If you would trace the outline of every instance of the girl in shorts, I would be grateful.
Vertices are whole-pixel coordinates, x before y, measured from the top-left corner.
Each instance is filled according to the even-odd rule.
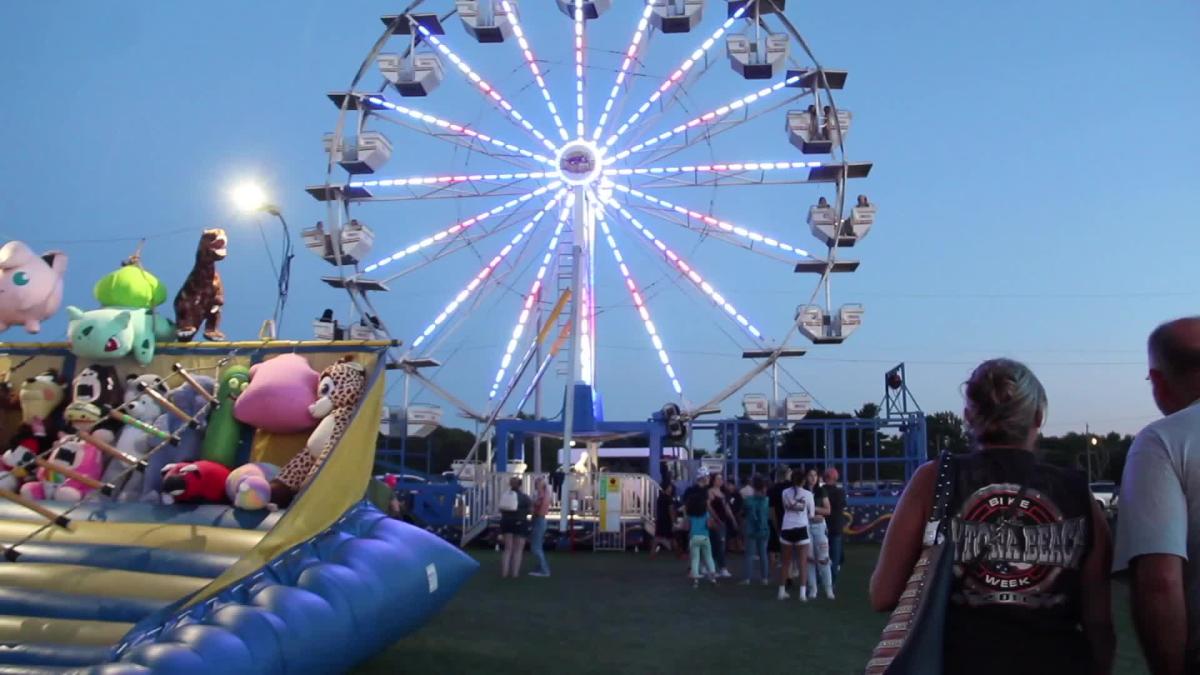
[[[800,601],[807,602],[807,559],[810,542],[809,528],[811,519],[815,513],[814,495],[803,487],[805,474],[799,470],[792,473],[792,486],[784,490],[782,495],[783,515],[779,540],[781,545],[782,561],[777,599],[785,600],[790,597],[786,589],[787,578],[792,568],[792,560],[796,559],[798,570],[798,597]]]

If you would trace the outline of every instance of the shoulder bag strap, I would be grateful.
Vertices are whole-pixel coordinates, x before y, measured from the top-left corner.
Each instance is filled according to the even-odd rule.
[[[940,542],[940,537],[944,535],[943,528],[953,493],[954,470],[952,457],[949,451],[943,450],[939,457],[938,470],[935,486],[933,507],[924,531],[923,546],[928,547]]]

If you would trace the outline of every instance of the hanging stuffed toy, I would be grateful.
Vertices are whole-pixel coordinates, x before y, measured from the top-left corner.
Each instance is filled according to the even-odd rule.
[[[39,333],[41,322],[54,314],[60,306],[63,292],[63,278],[67,263],[67,256],[60,251],[51,251],[39,256],[20,241],[10,241],[0,248],[0,333],[12,325],[22,325],[28,333]]]
[[[167,393],[167,399],[182,412],[196,421],[195,425],[171,413],[166,416],[166,430],[180,439],[176,445],[169,444],[157,450],[148,458],[143,480],[141,501],[159,503],[163,468],[169,464],[178,464],[195,461],[201,457],[201,443],[206,437],[206,427],[211,421],[211,405],[207,397],[189,383],[185,383]],[[204,391],[212,393],[216,387],[212,378],[201,375],[191,376]]]
[[[221,463],[228,467],[233,467],[244,426],[234,416],[234,407],[240,395],[247,389],[250,378],[250,370],[244,366],[235,365],[227,368],[221,373],[216,406],[209,416],[207,432],[202,442],[200,458]]]
[[[358,403],[364,393],[366,382],[366,373],[364,367],[347,357],[325,369],[321,374],[317,391],[318,399],[310,408],[311,415],[321,421],[310,436],[305,448],[283,467],[278,477],[271,481],[271,503],[276,509],[288,506],[294,497],[315,475],[350,426]]]
[[[41,500],[50,499],[66,501],[78,501],[91,492],[94,488],[46,467],[39,467],[37,471],[37,480],[21,486],[20,494],[28,499]],[[102,473],[102,455],[98,449],[74,436],[64,436],[54,447],[48,456],[48,461],[64,465],[89,478],[98,480]]]
[[[181,503],[222,503],[226,497],[225,485],[230,473],[228,468],[218,463],[201,460],[183,464],[170,464],[163,468],[161,488],[163,504]]]
[[[279,468],[273,464],[265,463],[250,463],[239,467],[230,473],[226,483],[226,495],[230,502],[237,508],[245,510],[261,510],[269,507],[271,493],[271,481],[276,478],[279,473]]]
[[[90,433],[107,432],[110,436],[104,440],[110,442],[115,439],[120,429],[120,423],[108,416],[108,412],[124,403],[124,391],[116,369],[111,366],[100,364],[91,364],[78,372],[72,381],[71,392],[71,400],[64,413],[67,426],[71,429]]]
[[[153,358],[157,342],[174,338],[174,330],[169,320],[155,313],[155,308],[166,300],[167,290],[155,276],[140,265],[140,250],[123,263],[122,268],[102,278],[94,287],[94,295],[102,307],[88,312],[69,305],[68,343],[75,356],[91,360],[112,361],[131,354],[142,366],[149,365]]]
[[[21,410],[21,423],[8,445],[13,448],[23,445],[30,453],[38,455],[45,453],[56,441],[61,430],[62,413],[66,403],[66,389],[57,372],[51,369],[26,380],[18,391]]]
[[[309,411],[317,398],[316,394],[319,376],[304,357],[296,354],[283,354],[250,367],[250,384],[237,397],[234,413],[237,420],[263,431],[280,434],[291,434],[311,431],[318,424]]]
[[[148,393],[141,391],[141,386],[149,387],[163,395],[167,391],[160,376],[149,374],[136,377],[128,377],[126,383],[125,403],[122,408],[126,423],[117,440],[116,448],[125,454],[139,460],[145,458],[152,448],[171,437],[166,431],[167,415],[156,399]],[[117,485],[119,492],[116,497],[122,501],[136,500],[142,496],[143,472],[135,471],[127,475],[123,485]],[[104,474],[103,482],[115,485],[122,475],[127,473],[128,466],[120,462],[111,462]]]
[[[212,341],[225,339],[225,335],[220,330],[221,313],[224,302],[224,290],[220,275],[216,269],[216,263],[225,259],[227,252],[226,233],[222,228],[204,230],[200,239],[194,265],[174,301],[177,340],[184,342],[191,341],[203,325],[205,339]]]

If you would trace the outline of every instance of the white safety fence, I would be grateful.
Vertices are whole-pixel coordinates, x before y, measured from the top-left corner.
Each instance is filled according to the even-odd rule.
[[[653,528],[656,501],[661,488],[649,475],[639,474],[602,472],[586,474],[568,474],[564,479],[569,481],[570,511],[574,517],[592,518],[600,516],[597,506],[599,480],[614,477],[619,478],[621,489],[621,516],[622,520],[637,519],[645,528]],[[543,477],[549,482],[550,474],[495,472],[484,466],[476,466],[471,484],[466,487],[460,503],[462,522],[461,545],[465,545],[486,530],[491,519],[499,515],[498,503],[503,491],[508,489],[510,479],[515,476],[521,478],[523,492],[532,495],[535,478]],[[560,492],[551,489],[551,513],[560,514]]]

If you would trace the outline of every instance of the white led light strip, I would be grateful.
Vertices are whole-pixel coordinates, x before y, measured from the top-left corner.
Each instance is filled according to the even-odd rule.
[[[553,259],[559,242],[559,238],[565,226],[576,196],[571,194],[559,215],[558,222],[552,236],[547,245],[545,254],[534,280],[524,298],[521,311],[506,348],[489,394],[489,400],[494,399],[510,365],[515,351],[524,332],[533,309],[533,304],[537,302],[543,285],[544,278]]]
[[[362,180],[351,181],[347,184],[351,187],[405,187],[454,184],[468,182],[481,182],[514,181],[549,178],[558,175],[554,172],[542,171],[490,174],[467,174],[436,176],[421,176],[402,178]]]
[[[639,190],[615,183],[611,183],[612,188],[661,207],[701,221],[708,225],[718,228],[723,231],[751,242],[776,249],[801,258],[813,258],[806,250],[747,229],[743,227],[647,194]]]
[[[475,84],[478,89],[491,99],[509,116],[542,142],[544,146],[552,152],[556,150],[556,146],[537,129],[502,96],[494,87],[475,72],[468,63],[459,56],[426,28],[414,21],[413,24],[423,36],[450,60],[462,72]]]
[[[682,388],[664,345],[652,320],[644,300],[613,237],[605,219],[601,213],[597,213],[597,218],[601,226],[604,237],[624,279],[626,286],[645,329],[676,394],[682,395]]]
[[[636,56],[649,25],[649,18],[652,12],[654,0],[647,0],[631,41],[624,55],[623,60],[598,122],[592,134],[592,141],[598,141],[603,132],[620,90],[625,81],[629,70]]]
[[[649,139],[617,153],[606,160],[607,165],[668,139],[691,128],[710,123],[717,119],[775,93],[800,80],[800,76],[793,76],[768,87],[764,88],[730,102]]]
[[[562,120],[549,92],[543,75],[526,37],[515,7],[509,0],[501,0],[500,5],[507,14],[522,54],[534,77],[562,140],[566,141],[569,137]]]
[[[516,246],[522,241],[544,216],[548,212],[553,208],[562,197],[566,190],[560,190],[546,205],[517,232],[513,237],[476,275],[454,298],[411,344],[413,349],[417,348],[439,328],[485,281]]]
[[[399,113],[419,121],[491,144],[498,147],[555,167],[555,162],[549,157],[528,150],[475,130],[465,125],[455,123],[424,112],[390,102],[380,96],[370,95],[359,95],[370,103]]]
[[[822,162],[792,162],[784,161],[776,162],[767,161],[763,162],[743,162],[674,166],[662,167],[612,168],[602,170],[604,176],[652,175],[687,173],[735,173],[751,171],[767,171],[800,169],[822,167]]]
[[[680,81],[737,20],[741,18],[750,3],[739,8],[695,50],[690,55],[658,88],[605,142],[605,147],[609,148],[655,103],[660,99],[663,94]]]
[[[585,85],[584,62],[584,29],[585,25],[584,10],[584,0],[575,0],[574,7],[574,49],[575,71],[576,119],[576,138],[583,138],[585,131],[585,108],[584,103]]]
[[[668,262],[680,271],[716,305],[720,308],[746,332],[757,340],[763,340],[762,333],[731,303],[690,265],[658,238],[634,216],[615,200],[609,200],[608,204],[620,212],[622,216],[664,256]]]
[[[463,231],[482,221],[530,200],[547,192],[561,187],[561,181],[556,181],[533,191],[512,199],[500,205],[469,218],[396,252],[391,255],[365,267],[363,273],[370,273],[386,265],[431,246]]]

